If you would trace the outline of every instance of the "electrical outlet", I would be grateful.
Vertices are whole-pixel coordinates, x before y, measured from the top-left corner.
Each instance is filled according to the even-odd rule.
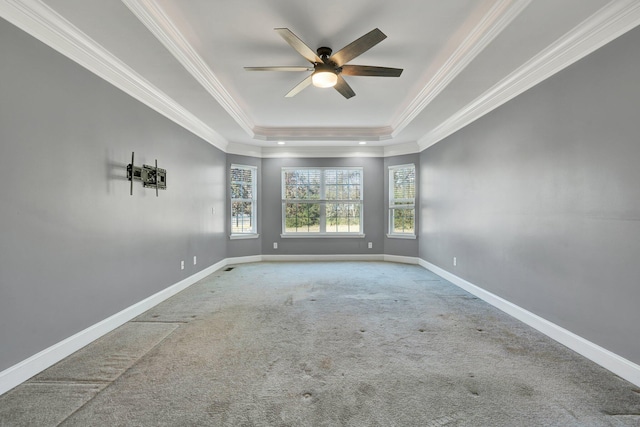
[[[185,260],[181,261],[181,270],[184,270],[184,261]]]
[[[193,264],[196,265],[197,263],[197,258],[195,255],[193,258]]]
[[[373,245],[372,246],[372,242],[368,242],[368,248],[371,249],[372,249]]]
[[[453,266],[457,266],[457,258],[455,257],[453,257]]]
[[[278,243],[276,242],[273,243],[273,248],[276,249],[278,249]]]

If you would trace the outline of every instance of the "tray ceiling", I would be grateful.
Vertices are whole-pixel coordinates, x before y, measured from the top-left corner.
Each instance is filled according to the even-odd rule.
[[[440,140],[640,23],[640,2],[633,0],[453,0],[449,1],[379,0],[328,1],[290,0],[250,0],[230,2],[159,0],[124,0],[115,3],[102,0],[3,0],[0,4],[0,15],[221,149],[242,154],[273,155],[284,149],[275,142],[285,140],[287,149],[297,147],[328,153],[353,149],[361,141],[367,141],[366,151],[389,154],[416,152]],[[404,68],[400,78],[344,76],[357,95],[347,100],[334,90],[309,87],[291,99],[283,96],[310,73],[306,72],[246,72],[244,66],[310,65],[273,30],[279,27],[287,27],[313,49],[325,45],[336,51],[374,28],[380,28],[388,38],[349,63]]]

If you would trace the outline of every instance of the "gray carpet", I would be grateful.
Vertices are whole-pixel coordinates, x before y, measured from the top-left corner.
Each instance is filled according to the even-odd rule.
[[[419,266],[369,262],[341,262],[337,263],[263,263],[238,265],[232,271],[219,271],[0,397],[0,426],[514,426],[640,426],[640,389],[625,381],[499,311]]]

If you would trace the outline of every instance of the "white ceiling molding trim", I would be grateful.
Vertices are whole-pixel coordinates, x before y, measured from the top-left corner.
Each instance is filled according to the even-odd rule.
[[[261,158],[351,158],[374,157],[384,157],[384,147],[341,147],[337,146],[327,147],[321,147],[316,146],[312,147],[262,147]]]
[[[380,128],[349,130],[340,130],[328,128],[276,128],[255,126],[253,122],[217,79],[213,72],[154,0],[121,0],[131,11],[186,69],[216,100],[250,137],[259,140],[314,140],[318,141],[337,140],[353,140],[366,139],[378,141],[390,139],[398,135],[449,83],[529,4],[531,0],[501,0],[497,1],[461,45],[432,79],[392,125]]]
[[[230,142],[225,153],[230,154],[239,155],[260,158],[262,157],[262,147],[253,145],[241,144],[243,143]]]
[[[152,0],[121,0],[131,11],[168,50],[179,62],[214,98],[240,126],[250,137],[255,137],[252,120],[248,117],[219,81],[211,69],[185,38],[159,6]]]
[[[613,0],[601,9],[566,34],[466,106],[460,110],[418,141],[419,147],[421,151],[438,142],[522,93],[542,81],[565,68],[640,24],[640,2],[636,0]]]
[[[52,48],[161,114],[220,149],[224,151],[228,143],[223,137],[141,76],[65,19],[39,0],[2,0],[0,4],[0,15],[5,19]]]
[[[529,4],[532,0],[502,0],[496,2],[442,66],[409,105],[392,123],[393,132],[390,136],[396,136],[415,119],[417,115],[433,101],[478,54],[493,41],[495,37],[503,31]]]
[[[280,146],[276,147],[262,147],[237,143],[230,143],[227,148],[227,153],[231,154],[261,158],[311,158],[356,157],[388,157],[419,153],[419,148],[417,142],[411,142],[409,143],[397,144],[389,146],[371,146],[367,147],[359,146],[345,146],[315,147],[294,146],[284,147]]]
[[[392,145],[384,146],[384,157],[389,157],[410,154],[414,154],[420,152],[417,142],[412,142],[406,143]]]
[[[380,141],[390,139],[392,130],[390,127],[372,128],[333,128],[323,127],[319,128],[303,127],[286,127],[282,128],[270,127],[255,127],[256,133],[255,139],[259,139],[269,141],[330,141],[358,141],[362,140],[373,141]]]

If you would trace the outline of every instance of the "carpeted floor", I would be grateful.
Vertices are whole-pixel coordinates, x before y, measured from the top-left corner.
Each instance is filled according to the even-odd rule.
[[[232,271],[219,271],[0,397],[0,426],[484,426],[640,426],[640,389],[630,384],[419,266],[370,262],[262,263],[237,265]]]

